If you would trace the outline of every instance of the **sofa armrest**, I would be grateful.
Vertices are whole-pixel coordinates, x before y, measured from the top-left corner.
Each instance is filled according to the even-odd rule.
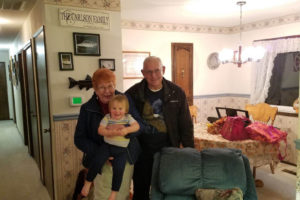
[[[160,191],[159,186],[159,180],[160,158],[161,154],[162,153],[158,152],[154,155],[154,159],[152,171],[151,189],[151,199],[160,200],[164,200],[164,194]]]

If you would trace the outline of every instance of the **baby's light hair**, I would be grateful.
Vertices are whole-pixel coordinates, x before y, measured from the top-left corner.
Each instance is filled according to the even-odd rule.
[[[125,112],[128,113],[129,111],[129,103],[127,97],[124,95],[119,94],[117,95],[116,95],[113,97],[112,98],[109,102],[109,112],[111,108],[111,107],[114,102],[124,103],[125,105]]]

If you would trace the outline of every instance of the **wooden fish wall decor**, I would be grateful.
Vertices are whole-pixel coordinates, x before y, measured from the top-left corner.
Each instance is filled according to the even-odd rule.
[[[84,88],[86,88],[86,90],[90,90],[88,89],[92,88],[92,80],[90,76],[88,74],[84,80],[80,80],[76,81],[76,80],[70,77],[68,77],[69,81],[69,88],[72,88],[77,85],[79,86],[80,90]]]

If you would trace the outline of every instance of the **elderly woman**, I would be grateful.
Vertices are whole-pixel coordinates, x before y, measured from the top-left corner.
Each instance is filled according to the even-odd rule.
[[[102,119],[108,112],[108,101],[116,94],[121,94],[115,89],[116,83],[116,78],[113,72],[108,69],[102,68],[94,72],[92,79],[94,93],[90,100],[81,106],[80,112],[75,133],[74,140],[76,147],[84,153],[83,164],[88,169],[95,153],[102,153],[97,151],[104,141],[103,136],[99,135],[97,129],[98,131],[99,124]],[[133,172],[133,166],[140,152],[140,146],[135,136],[140,133],[140,131],[128,135],[130,139],[128,147],[128,155],[122,182],[120,190],[117,196],[117,200],[124,200],[129,198],[130,184]],[[94,200],[101,200],[108,199],[111,191],[112,171],[109,162],[107,162],[102,169],[101,175],[98,175],[94,181]],[[144,128],[142,121],[135,109],[130,98],[128,98],[130,106],[129,113],[139,122],[141,132]],[[117,135],[121,132],[117,131],[111,135],[113,136]]]

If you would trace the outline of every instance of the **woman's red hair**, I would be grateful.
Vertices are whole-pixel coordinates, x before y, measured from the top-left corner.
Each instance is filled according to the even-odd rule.
[[[107,83],[112,82],[116,87],[116,77],[114,73],[110,70],[105,68],[99,68],[101,69],[96,70],[93,75],[92,80],[93,87],[95,90],[97,86],[101,83]]]

